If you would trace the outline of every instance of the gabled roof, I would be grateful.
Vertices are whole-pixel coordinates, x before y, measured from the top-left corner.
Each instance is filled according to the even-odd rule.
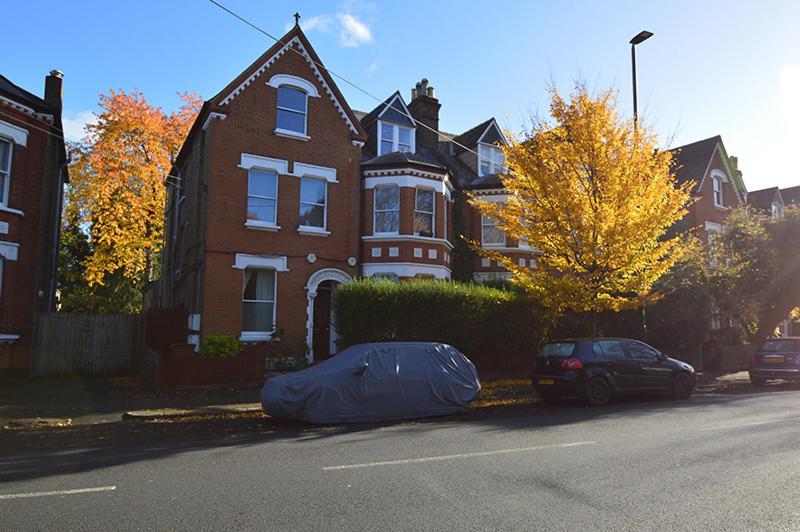
[[[773,203],[777,202],[783,205],[783,199],[780,191],[778,187],[772,187],[770,188],[754,191],[748,193],[748,204],[757,209],[767,211],[771,211]]]
[[[213,106],[217,106],[223,109],[229,103],[285,53],[295,53],[290,50],[294,49],[305,57],[306,61],[322,86],[324,92],[337,108],[342,118],[347,124],[353,134],[360,140],[364,140],[366,135],[355,114],[347,103],[327,69],[326,69],[299,25],[296,25],[221,91],[209,101]]]
[[[394,123],[411,127],[415,127],[416,125],[399,91],[396,91],[380,104],[367,114],[361,118],[360,122],[365,128],[379,118]]]
[[[508,143],[497,123],[493,117],[477,125],[453,139],[457,149],[463,151],[462,146],[472,148],[481,142],[489,144],[494,144],[498,142],[504,144]]]
[[[678,183],[684,183],[692,180],[696,182],[698,190],[704,177],[718,144],[721,142],[721,137],[717,134],[716,136],[675,148],[671,149],[673,156],[673,166]]]
[[[9,79],[4,76],[0,75],[0,96],[13,100],[19,104],[32,109],[36,112],[43,113],[52,114],[57,111],[41,98],[12,83]]]
[[[800,206],[800,186],[796,186],[794,187],[786,188],[779,190],[786,205],[794,204],[792,205]]]

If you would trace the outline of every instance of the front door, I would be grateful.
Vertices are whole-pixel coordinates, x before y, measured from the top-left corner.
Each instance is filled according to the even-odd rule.
[[[332,315],[332,294],[335,282],[333,281],[325,281],[318,286],[313,304],[313,352],[315,362],[329,358],[332,353],[331,347],[332,343],[331,333],[332,333],[331,321]]]

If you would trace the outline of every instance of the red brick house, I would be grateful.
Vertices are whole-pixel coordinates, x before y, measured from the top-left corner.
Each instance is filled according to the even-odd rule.
[[[66,151],[61,131],[62,73],[53,70],[45,79],[44,99],[34,95],[0,75],[0,370],[26,371],[32,365],[31,342],[35,313],[53,311],[55,303],[55,280],[63,185],[68,180]]]
[[[496,143],[506,141],[493,118],[456,137],[456,143],[438,133],[440,104],[426,79],[414,86],[408,105],[397,91],[368,114],[351,110],[301,29],[296,26],[228,85],[204,105],[176,159],[168,185],[167,225],[159,296],[161,308],[184,308],[189,314],[189,343],[198,344],[210,335],[236,336],[246,344],[281,340],[281,345],[301,345],[310,359],[321,359],[334,352],[336,336],[330,296],[334,287],[357,276],[451,279],[456,225],[468,239],[520,254],[520,259],[533,266],[531,249],[505,239],[492,222],[464,205],[461,225],[454,222],[454,191],[471,188],[503,198],[496,175],[504,163]],[[505,275],[500,267],[469,258],[479,279]]]

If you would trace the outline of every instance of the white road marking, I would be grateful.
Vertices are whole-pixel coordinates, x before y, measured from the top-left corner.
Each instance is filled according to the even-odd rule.
[[[55,496],[88,493],[112,491],[116,490],[116,486],[105,486],[101,487],[74,489],[40,492],[9,494],[0,495],[0,500],[38,497],[49,496]]]
[[[373,467],[412,464],[468,458],[505,454],[528,452],[556,448],[566,448],[587,445],[592,445],[597,442],[592,441],[584,441],[579,442],[547,445],[486,451],[428,457],[387,461],[383,461],[322,467],[322,471],[332,471]]]
[[[699,431],[704,431],[719,430],[733,428],[770,424],[783,423],[792,421],[796,421],[800,420],[800,417],[792,417],[790,418],[785,418],[772,420],[753,422],[736,424],[722,425],[713,427],[709,427],[697,429]]]

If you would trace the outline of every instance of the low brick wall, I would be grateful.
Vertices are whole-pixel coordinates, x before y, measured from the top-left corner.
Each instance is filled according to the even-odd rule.
[[[221,357],[205,358],[197,356],[193,350],[193,346],[188,344],[173,345],[170,354],[157,354],[157,364],[155,370],[155,385],[160,388],[169,388],[195,386],[233,384],[258,384],[263,383],[266,354],[261,350],[250,348],[246,348],[238,355],[234,357]]]

